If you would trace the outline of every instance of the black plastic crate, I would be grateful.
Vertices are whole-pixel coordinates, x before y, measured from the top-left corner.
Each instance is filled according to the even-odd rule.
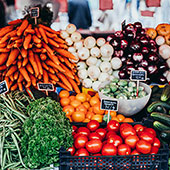
[[[161,147],[159,150],[158,154],[144,154],[138,155],[118,156],[71,156],[70,152],[65,151],[63,148],[60,151],[60,164],[59,169],[62,170],[168,170],[168,164],[169,150],[168,145],[164,144],[163,143]],[[148,127],[152,127],[152,121],[145,120],[142,124]],[[137,123],[132,123],[135,124]]]

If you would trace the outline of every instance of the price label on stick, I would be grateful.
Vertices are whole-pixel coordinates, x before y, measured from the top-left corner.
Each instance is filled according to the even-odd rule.
[[[123,30],[125,28],[126,24],[126,20],[125,20],[121,23],[122,29]]]
[[[35,18],[35,24],[37,24],[37,19],[39,16],[39,7],[34,7],[30,9],[30,16],[33,18]]]
[[[147,72],[143,70],[132,70],[130,76],[130,80],[137,81],[146,81],[147,77]]]
[[[4,94],[4,93],[8,92],[9,89],[8,88],[6,81],[5,80],[1,82],[0,83],[0,94]]]
[[[54,87],[53,84],[49,83],[40,83],[36,84],[38,85],[38,90],[45,91],[54,91]]]

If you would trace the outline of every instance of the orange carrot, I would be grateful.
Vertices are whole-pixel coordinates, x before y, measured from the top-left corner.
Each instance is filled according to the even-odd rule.
[[[19,70],[20,67],[21,69],[22,64],[22,60],[18,60],[17,65]]]
[[[50,83],[54,84],[55,86],[57,82],[54,80],[50,80]]]
[[[67,48],[69,47],[65,44],[59,43],[59,48],[69,49]]]
[[[0,37],[2,37],[13,30],[13,26],[7,26],[3,28],[0,30]]]
[[[15,25],[21,23],[23,21],[20,19],[16,19],[16,20],[8,22],[8,25]]]
[[[65,74],[66,75],[71,78],[74,79],[74,77],[72,71],[69,70],[65,65],[61,63],[60,66],[66,71]]]
[[[34,48],[32,49],[34,53],[46,53],[46,49],[42,48],[38,49],[36,48]],[[44,50],[45,50],[45,51],[44,52]]]
[[[49,57],[55,64],[59,65],[60,63],[60,62],[57,56],[53,55],[52,55],[47,52],[47,53]]]
[[[51,28],[41,24],[39,24],[39,28],[40,27],[50,32],[55,34],[59,34],[59,32],[51,29]]]
[[[69,89],[73,90],[72,87],[72,86],[68,80],[64,75],[65,74],[59,73],[57,75],[61,80]]]
[[[39,27],[39,31],[44,40],[47,45],[48,43],[48,39],[45,32],[43,28]]]
[[[5,53],[9,52],[11,50],[7,48],[0,48],[0,52]]]
[[[56,75],[49,73],[48,74],[51,79],[57,81],[55,82],[59,81],[58,77]]]
[[[45,61],[47,58],[48,57],[44,54],[41,54],[40,57],[42,61]]]
[[[55,74],[54,68],[53,70],[51,67],[47,67],[50,69],[48,70],[51,74]]]
[[[53,68],[57,74],[59,71],[59,70],[55,68]]]
[[[55,48],[56,51],[61,55],[67,58],[69,58],[75,60],[76,60],[76,58],[73,54],[68,51],[64,49],[59,48]]]
[[[14,41],[20,39],[20,37],[16,36],[13,37],[12,38],[11,36],[10,41]]]
[[[23,63],[22,61],[22,65],[23,67],[27,65],[28,61],[28,58],[24,58]]]
[[[15,43],[13,42],[7,45],[8,50],[9,49],[13,48]]]
[[[50,44],[55,47],[58,48],[59,46],[60,45],[51,39],[49,37],[48,40],[49,44]]]
[[[34,74],[34,71],[31,65],[28,63],[26,66],[26,68],[28,71],[29,72],[32,74]]]
[[[53,51],[46,43],[42,42],[43,47],[52,55],[54,55]]]
[[[49,70],[49,67],[43,62],[42,61],[42,66],[44,69]]]
[[[17,66],[13,66],[15,65],[11,66],[9,70],[7,72],[6,76],[10,76],[12,74],[17,70]]]
[[[46,60],[46,64],[57,69],[61,72],[65,72],[65,71],[60,65],[56,65],[55,63],[50,60]]]
[[[2,72],[2,76],[3,78],[6,74],[7,73],[7,69]]]
[[[64,61],[67,66],[72,69],[74,68],[74,65],[66,58],[64,58]]]
[[[34,28],[34,29],[37,37],[40,38],[41,38],[41,35],[37,27]]]
[[[28,34],[25,38],[24,41],[23,46],[25,50],[27,50],[31,41],[32,36],[30,35],[32,34]]]
[[[76,80],[78,86],[79,84],[80,86],[80,81],[77,75],[74,75],[74,79]]]
[[[8,67],[6,65],[2,65],[1,67],[0,65],[0,71],[4,70]]]
[[[39,73],[38,79],[41,80],[42,79],[42,75],[40,74]]]
[[[26,58],[27,56],[27,50],[23,48],[21,50],[21,54],[23,58]]]
[[[19,72],[17,70],[14,74],[14,80],[17,80],[19,75]]]
[[[22,58],[22,56],[20,55],[18,55],[18,60],[21,60]]]
[[[49,83],[49,79],[48,74],[46,70],[43,70],[43,82],[45,83]]]
[[[48,33],[50,32],[46,31],[46,34],[48,38],[55,38],[56,37],[57,39],[57,35],[53,33]]]
[[[9,89],[12,91],[16,90],[18,86],[18,84],[16,83]]]
[[[22,43],[16,43],[15,45],[14,43],[14,48],[18,48],[22,46]]]
[[[13,83],[14,80],[14,75],[12,74],[9,76],[8,76]]]
[[[3,48],[7,46],[7,42],[3,42],[5,43],[0,44],[0,48]]]
[[[42,46],[42,44],[40,43],[38,44],[34,44],[37,48],[41,48]]]
[[[35,86],[37,85],[36,80],[36,79],[33,75],[29,74],[29,77],[30,75],[32,85]]]
[[[71,89],[70,89],[64,84],[60,82],[56,82],[59,86],[67,90],[67,91],[71,91]]]
[[[18,78],[17,82],[21,83],[24,79],[25,78],[21,75],[23,74],[19,74],[19,78]]]
[[[19,90],[22,91],[23,91],[23,87],[22,83],[17,82]]]
[[[9,55],[6,65],[8,68],[12,63],[13,65],[13,63],[18,56],[19,54],[19,50],[17,49],[12,49]]]
[[[68,77],[68,79],[71,84],[73,88],[76,93],[80,93],[80,90],[78,86],[74,80]]]
[[[27,29],[25,31],[26,34],[30,33],[28,34],[35,34],[35,30],[31,28]]]
[[[5,75],[5,79],[7,84],[8,89],[10,89],[10,88],[12,84],[12,83],[9,78],[10,77],[6,77]]]
[[[31,81],[27,82],[28,83],[24,86],[27,88],[31,86]]]
[[[21,67],[19,70],[22,75],[27,82],[31,81],[30,77],[29,77],[28,73],[24,67]]]
[[[56,37],[54,38],[53,39],[53,40],[59,43],[64,44],[66,42],[62,39],[57,37],[56,39]]]
[[[62,62],[64,62],[64,58],[62,56],[58,55],[57,54],[58,59]]]
[[[32,49],[32,44],[29,44],[28,48],[31,49]]]
[[[38,66],[39,71],[41,75],[43,74],[43,70],[42,67],[39,57],[36,53],[34,56],[35,56],[35,60]]]
[[[40,39],[35,35],[33,35],[32,40],[33,38],[33,42],[38,44],[41,43],[41,39]]]
[[[16,30],[14,30],[8,33],[3,37],[2,38],[0,41],[0,44],[4,43],[6,41],[10,38],[17,35],[15,34],[17,33]]]
[[[0,65],[4,64],[4,63],[7,59],[9,54],[7,53],[1,53],[0,56]]]
[[[23,39],[19,39],[14,41],[16,42],[14,43],[22,43],[23,41]]]
[[[34,56],[34,54],[31,49],[30,51],[29,49],[28,54],[29,52],[29,57],[28,58],[34,70],[36,78],[39,74],[39,70],[36,62]]]
[[[20,26],[17,32],[17,35],[20,36],[21,36],[23,32],[27,27],[29,23],[28,23],[27,19],[25,19]]]

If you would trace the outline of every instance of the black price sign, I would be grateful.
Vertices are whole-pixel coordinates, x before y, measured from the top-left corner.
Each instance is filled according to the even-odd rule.
[[[130,80],[137,81],[146,81],[147,77],[147,72],[145,71],[133,70],[131,71]]]
[[[49,83],[38,83],[37,86],[38,84],[38,89],[42,91],[54,91],[54,87],[53,84]]]
[[[0,85],[0,94],[2,94],[8,92],[8,87],[6,81],[5,80],[1,82]]]
[[[118,102],[119,101],[115,100],[101,99],[101,109],[104,110],[111,110],[109,111],[113,110],[111,111],[117,111],[118,109]]]
[[[39,17],[39,8],[38,7],[34,7],[30,9],[30,15],[32,18],[36,18]]]

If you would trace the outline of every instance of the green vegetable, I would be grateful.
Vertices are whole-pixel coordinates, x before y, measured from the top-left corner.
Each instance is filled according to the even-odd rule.
[[[139,92],[138,96],[141,97],[143,97],[147,95],[145,91],[139,91]]]
[[[117,89],[117,85],[111,85],[110,83],[110,88],[112,92],[115,92]]]
[[[66,117],[64,111],[63,113],[62,108],[59,103],[49,98],[40,98],[29,105],[27,109],[27,112],[30,116],[24,123],[22,131],[21,146],[21,150],[24,158],[24,162],[26,166],[33,169],[34,168],[41,168],[47,166],[54,163],[58,163],[59,159],[59,150],[62,145],[66,149],[73,145],[73,141],[72,132],[72,128],[69,121]]]
[[[131,80],[128,84],[129,87],[136,87],[136,83],[132,81]]]
[[[170,125],[170,115],[167,115],[162,113],[156,112],[152,112],[151,114],[151,118],[152,116],[154,120],[157,120],[161,122],[162,123],[167,124],[165,125]]]
[[[111,89],[108,87],[106,87],[102,89],[101,92],[104,93],[110,93]]]
[[[113,78],[111,82],[116,83],[120,82],[119,81],[119,79],[117,78]]]
[[[165,101],[164,102],[168,100],[170,97],[170,85],[166,85],[163,90],[161,97],[161,101]]]
[[[163,139],[165,142],[170,143],[170,130],[164,130],[166,131],[162,131],[160,135],[161,139]]]
[[[159,90],[160,89],[158,85],[154,85],[156,86],[153,86],[152,90],[152,94],[157,93]]]
[[[166,114],[167,112],[167,111],[163,106],[159,105],[154,109],[154,112],[157,112]]]
[[[154,121],[153,125],[155,129],[160,130],[158,131],[170,130],[170,127],[158,121]]]
[[[125,80],[119,80],[118,85],[123,86],[125,86],[129,83]]]

